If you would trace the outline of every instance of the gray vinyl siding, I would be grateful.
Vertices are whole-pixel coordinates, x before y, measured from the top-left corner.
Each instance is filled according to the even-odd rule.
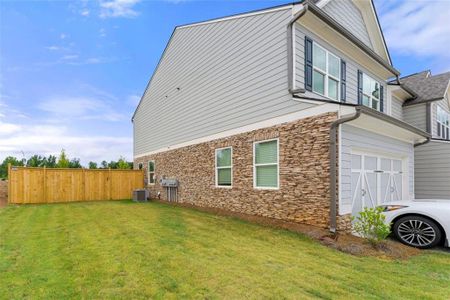
[[[392,116],[398,119],[403,120],[403,109],[402,104],[403,106],[403,101],[393,96],[392,99],[391,108]]]
[[[447,98],[442,100],[431,103],[431,123],[432,133],[433,137],[434,137],[438,138],[437,125],[437,108],[438,106],[442,108],[444,110],[450,113],[450,106]]]
[[[358,87],[357,82],[357,71],[360,70],[379,82],[384,86],[384,111],[387,112],[387,90],[385,82],[382,78],[376,76],[358,64],[352,59],[310,31],[296,22],[295,27],[295,76],[296,88],[305,88],[305,70],[304,65],[305,53],[304,49],[305,35],[333,54],[346,61],[346,88],[347,92],[346,97],[346,102],[356,104],[358,103],[357,90]],[[316,93],[307,92],[307,96],[319,98],[324,98]]]
[[[288,91],[287,72],[287,25],[292,16],[290,9],[186,27],[176,29],[138,109],[134,119],[134,154],[139,155],[174,145],[297,111],[313,106],[293,100]]]
[[[323,10],[327,13],[369,47],[372,48],[372,44],[363,18],[359,9],[353,4],[351,0],[332,0],[323,7]]]
[[[408,158],[408,162],[409,178],[408,177],[410,195],[412,193],[414,186],[414,148],[412,144],[401,141],[348,125],[349,124],[343,124],[341,130],[341,136],[340,181],[340,200],[342,205],[351,205],[351,162],[352,148],[358,148],[364,150],[378,152],[400,156]]]
[[[416,174],[415,185],[415,190],[416,198],[421,199],[431,198],[434,199],[450,199],[450,142],[431,141],[430,143],[415,148],[415,170]]]
[[[418,105],[414,105],[403,107],[403,118],[405,122],[410,124],[424,131],[428,130],[427,129],[426,114],[427,114],[426,109],[426,104],[416,104]]]

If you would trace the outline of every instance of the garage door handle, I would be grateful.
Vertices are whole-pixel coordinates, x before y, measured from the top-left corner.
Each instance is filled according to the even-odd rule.
[[[374,173],[384,173],[384,171],[382,170],[375,170]]]

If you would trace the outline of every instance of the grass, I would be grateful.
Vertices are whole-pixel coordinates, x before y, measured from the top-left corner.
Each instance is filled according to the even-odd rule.
[[[301,235],[282,230],[268,228],[225,217],[216,216],[194,210],[155,203],[136,204],[129,201],[42,205],[10,206],[0,209],[0,299],[37,298],[205,298],[323,298],[406,299],[448,299],[450,292],[450,254],[437,251],[427,251],[406,261],[393,261],[353,256],[330,249]]]

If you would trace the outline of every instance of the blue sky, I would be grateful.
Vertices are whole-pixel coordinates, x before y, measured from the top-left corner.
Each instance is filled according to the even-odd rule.
[[[131,117],[174,27],[179,25],[286,3],[286,1],[193,1],[185,0],[149,1],[129,0],[71,1],[0,1],[0,160],[9,155],[20,157],[36,153],[45,155],[58,153],[64,147],[69,156],[81,158],[82,162],[118,159],[121,155],[132,160],[132,130]],[[430,68],[435,74],[450,70],[450,25],[450,1],[389,1],[375,0],[376,5],[394,64],[404,75]]]

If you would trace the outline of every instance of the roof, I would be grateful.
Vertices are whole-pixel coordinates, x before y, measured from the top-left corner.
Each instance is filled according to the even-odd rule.
[[[429,102],[443,99],[449,86],[450,82],[450,72],[448,72],[432,76],[429,70],[424,71],[406,76],[399,79],[401,85],[415,93],[417,96],[405,102],[404,106],[411,105]]]

